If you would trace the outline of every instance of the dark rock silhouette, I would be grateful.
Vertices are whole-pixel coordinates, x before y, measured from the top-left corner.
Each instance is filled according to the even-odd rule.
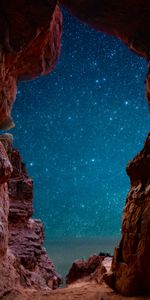
[[[94,28],[99,31],[103,31],[109,34],[117,37],[122,40],[122,42],[126,44],[130,50],[134,51],[137,54],[146,58],[149,63],[150,57],[150,35],[149,31],[150,25],[150,2],[147,0],[128,0],[124,1],[116,0],[101,0],[103,1],[95,0],[71,0],[73,1],[65,0],[59,0],[68,10],[80,20],[88,24]],[[149,75],[146,80],[146,96],[150,110],[150,90]],[[148,70],[148,75],[150,72]]]
[[[150,13],[150,4],[148,0],[143,1],[141,0],[130,0],[125,1],[115,0],[101,0],[103,1],[95,0],[82,0],[84,1],[76,0],[71,1],[67,0],[61,0],[60,2],[73,14],[80,20],[90,25],[100,31],[108,32],[107,33],[118,37],[125,43],[134,51],[139,54],[148,58],[150,51],[150,37],[149,33],[150,21],[149,17]]]
[[[121,294],[129,296],[150,293],[150,258],[149,254],[150,250],[150,134],[149,134],[143,149],[127,166],[127,174],[130,176],[131,186],[127,199],[123,214],[122,231],[122,238],[119,245],[115,250],[112,266],[112,272],[110,276],[113,280],[111,283],[110,277],[106,278],[106,282],[117,290]],[[115,285],[114,283],[114,276],[115,278]]]

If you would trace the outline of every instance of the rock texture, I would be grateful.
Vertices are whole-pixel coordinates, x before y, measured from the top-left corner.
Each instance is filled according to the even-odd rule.
[[[129,300],[129,297],[122,296],[116,293],[111,289],[103,282],[97,283],[97,281],[95,280],[91,280],[91,278],[87,279],[87,277],[86,277],[71,284],[66,287],[68,288],[64,288],[48,291],[37,291],[30,289],[22,290],[24,289],[16,289],[8,290],[0,294],[0,298],[2,294],[2,296],[4,300],[13,300],[11,299],[20,300],[30,300],[34,299],[39,300]],[[109,271],[111,266],[111,261],[110,256],[109,258],[105,258],[102,263],[103,263],[104,267]],[[130,299],[135,300],[149,300],[150,298],[149,296],[142,296],[140,297],[133,297]]]
[[[1,299],[6,300],[60,300],[129,300],[129,297],[125,297],[117,294],[109,288],[104,283],[101,285],[97,284],[93,282],[82,282],[81,284],[77,283],[72,285],[67,288],[59,289],[48,292],[49,291],[43,291],[23,290],[10,290],[4,293],[3,294]],[[144,297],[143,296],[139,297],[132,297],[131,300],[150,300],[149,296]]]
[[[0,138],[0,290],[4,291],[6,289],[20,285],[26,287],[33,287],[38,289],[51,288],[53,289],[58,287],[61,282],[61,277],[56,272],[53,263],[49,258],[43,245],[44,239],[43,226],[40,220],[36,220],[32,219],[33,209],[33,182],[29,177],[23,162],[18,151],[13,148],[11,135],[1,135]]]
[[[14,259],[13,255],[8,251],[8,224],[9,204],[8,190],[7,183],[8,179],[11,175],[12,171],[12,167],[5,149],[3,145],[0,140],[0,291],[15,286],[17,286],[18,278],[17,273],[13,265]]]
[[[17,150],[13,149],[11,139],[2,136],[0,144],[0,271],[1,277],[0,290],[21,284],[25,286],[44,287],[49,286],[53,288],[58,286],[60,279],[55,272],[54,268],[43,247],[43,228],[40,221],[32,219],[32,181],[28,176],[24,165]],[[31,79],[39,75],[46,74],[52,70],[58,58],[60,51],[62,24],[61,12],[56,0],[12,0],[0,0],[0,129],[7,129],[15,126],[10,115],[13,103],[16,97],[17,81],[23,79]],[[106,276],[106,280],[118,291],[125,295],[129,295],[150,292],[150,255],[150,220],[149,213],[150,181],[149,177],[150,165],[150,134],[143,150],[127,167],[127,172],[131,180],[131,186],[123,216],[122,239],[118,248],[116,249],[112,266],[112,272],[110,276]],[[123,1],[117,0],[61,0],[60,2],[82,21],[92,26],[98,30],[106,32],[119,38],[134,52],[146,58],[149,62],[146,80],[146,95],[150,107],[150,0],[127,0]],[[9,215],[9,238],[8,235],[8,213]],[[9,208],[9,196],[10,198],[10,211]]]
[[[131,186],[127,199],[125,208],[123,213],[122,232],[122,238],[120,242],[119,247],[115,249],[114,257],[113,261],[111,278],[115,278],[115,283],[113,280],[113,286],[121,294],[130,296],[140,294],[150,293],[150,245],[150,133],[145,143],[144,149],[127,165],[127,172],[130,178]],[[111,285],[112,281],[105,280]]]
[[[85,280],[85,279],[89,280],[91,279],[97,281],[95,282],[100,282],[102,279],[103,274],[107,272],[107,270],[104,265],[103,262],[106,258],[105,256],[100,256],[95,254],[95,255],[90,256],[87,260],[76,260],[73,264],[66,277],[66,282],[67,284],[71,284],[81,279]],[[112,261],[112,259],[109,260]]]
[[[17,81],[21,79],[31,79],[39,75],[46,74],[52,70],[58,58],[60,52],[61,30],[62,32],[61,24],[62,22],[61,13],[56,0],[47,0],[39,1],[30,0],[32,1],[16,0],[12,1],[6,0],[1,0],[0,3],[0,128],[5,129],[12,128],[14,124],[10,116],[11,109],[16,96],[17,85]]]

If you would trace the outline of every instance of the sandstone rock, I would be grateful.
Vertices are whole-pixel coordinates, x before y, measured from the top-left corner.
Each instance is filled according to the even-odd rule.
[[[112,266],[112,271],[115,277],[115,288],[120,293],[129,296],[150,293],[150,245],[150,175],[150,134],[149,134],[143,149],[127,166],[127,172],[130,177],[131,187],[127,199],[125,208],[123,213],[122,232],[122,238],[118,247],[115,251]]]
[[[103,256],[93,255],[89,257],[88,260],[76,260],[73,264],[66,277],[66,283],[69,284],[73,283],[79,279],[86,279],[87,276],[89,281],[90,278],[91,279],[98,281],[99,279],[99,282],[102,278],[102,276],[106,271],[106,269],[102,263],[105,257]]]
[[[43,245],[44,239],[44,234],[43,225],[40,220],[36,220],[32,219],[33,209],[33,182],[29,177],[23,162],[18,151],[14,149],[12,144],[13,140],[11,135],[0,135],[0,292],[16,287],[20,285],[27,287],[39,289],[49,288],[49,286],[53,289],[57,288],[61,282],[61,277],[56,273],[55,268],[46,251]]]
[[[18,276],[16,271],[14,267],[14,260],[15,262],[14,256],[13,256],[9,253],[8,246],[8,224],[9,204],[8,189],[7,185],[7,181],[10,176],[11,176],[12,168],[7,154],[2,143],[0,141],[0,293],[7,288],[12,288],[15,284],[17,287],[18,280]]]
[[[115,273],[110,271],[111,272],[107,272],[103,275],[103,279],[106,284],[111,288],[114,290],[115,290],[115,288],[116,278]]]
[[[12,169],[9,159],[2,143],[0,141],[0,255],[4,255],[6,253],[8,245],[8,220],[9,206],[9,202],[7,186],[6,182],[11,175]]]
[[[7,129],[14,126],[13,120],[11,119],[10,114],[13,103],[16,97],[17,83],[18,79],[30,79],[40,75],[46,74],[52,70],[58,58],[60,52],[61,30],[62,32],[61,25],[62,20],[60,10],[58,6],[56,6],[57,0],[41,1],[37,1],[31,0],[30,3],[19,0],[10,1],[6,0],[1,0],[0,3],[0,79],[0,129]]]
[[[3,183],[7,182],[7,181],[10,176],[12,171],[12,167],[6,152],[1,142],[0,143],[0,184],[4,184]]]

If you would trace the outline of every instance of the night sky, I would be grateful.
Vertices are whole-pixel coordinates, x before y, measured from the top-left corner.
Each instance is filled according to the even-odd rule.
[[[144,59],[137,56],[131,52],[118,40],[103,33],[99,33],[87,26],[78,22],[64,11],[64,24],[61,56],[55,70],[47,76],[39,78],[31,82],[20,82],[18,90],[17,99],[13,111],[13,116],[17,127],[11,131],[15,140],[15,146],[19,148],[26,164],[30,175],[34,180],[34,200],[35,216],[44,220],[46,232],[46,239],[55,239],[71,237],[110,237],[119,235],[121,224],[121,215],[127,193],[129,189],[129,180],[125,172],[126,164],[141,148],[149,130],[149,116],[147,104],[145,98],[145,85],[146,63]]]

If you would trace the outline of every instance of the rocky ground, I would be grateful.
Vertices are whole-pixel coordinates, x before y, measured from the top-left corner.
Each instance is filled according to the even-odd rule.
[[[100,285],[95,283],[84,282],[80,282],[82,283],[76,283],[72,285],[71,285],[67,288],[58,289],[54,291],[43,291],[43,292],[31,290],[18,290],[7,291],[5,295],[4,294],[0,296],[0,299],[9,300],[30,300],[34,299],[39,300],[125,300],[129,299],[134,300],[146,300],[150,299],[150,296],[140,297],[131,297],[133,298],[125,297],[121,296],[117,294],[112,290],[105,284]]]
[[[83,261],[82,264],[83,269],[82,276],[85,271],[87,276],[82,278],[78,279],[73,283],[64,288],[60,288],[55,290],[47,289],[38,291],[34,289],[22,289],[24,288],[18,289],[6,290],[0,294],[0,299],[7,300],[33,300],[31,299],[40,300],[125,300],[129,299],[134,300],[146,300],[150,299],[150,296],[140,297],[134,297],[130,298],[128,297],[124,297],[116,293],[110,288],[108,286],[102,279],[102,273],[101,276],[101,280],[97,280],[99,279],[100,272],[97,273],[97,270],[99,270],[99,266],[104,267],[108,273],[110,270],[111,262],[111,258],[106,258],[100,262],[98,267],[95,265],[98,264],[98,256],[91,256],[87,261]],[[71,270],[68,274],[68,280],[72,280],[74,274],[76,279],[79,274],[79,269],[81,272],[81,261],[76,261],[72,266]],[[94,267],[94,263],[96,268],[94,273],[90,273],[90,266]],[[102,257],[99,258],[102,259]]]

